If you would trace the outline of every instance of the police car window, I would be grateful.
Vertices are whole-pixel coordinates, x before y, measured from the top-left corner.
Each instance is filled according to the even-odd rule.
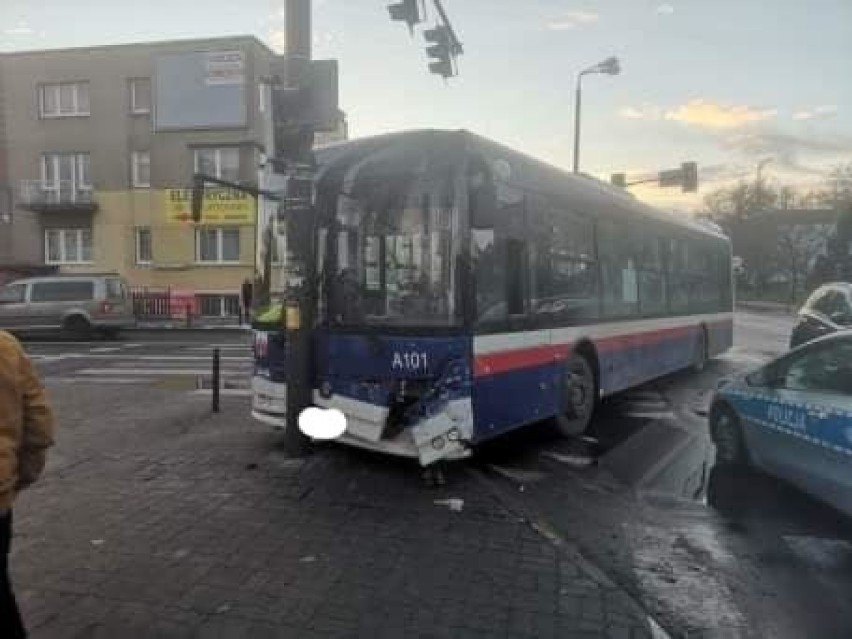
[[[824,315],[828,316],[836,305],[837,301],[837,293],[831,290],[827,290],[810,304],[811,309]]]
[[[784,388],[790,390],[824,392],[852,395],[852,340],[846,340],[839,343],[835,342],[824,344],[819,348],[811,349],[792,360],[788,365],[784,379]]]

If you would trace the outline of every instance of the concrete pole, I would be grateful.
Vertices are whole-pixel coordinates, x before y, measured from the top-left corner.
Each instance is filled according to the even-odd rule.
[[[288,293],[288,300],[285,306],[288,371],[287,380],[287,424],[283,444],[290,454],[298,456],[306,452],[308,440],[300,431],[298,425],[299,413],[312,404],[312,332],[314,324],[316,297],[315,257],[314,253],[315,235],[313,216],[302,211],[289,214],[287,221],[288,244],[291,248],[295,264],[302,274],[301,283]],[[286,0],[286,25],[287,85],[292,88],[303,87],[306,81],[311,59],[311,0]],[[313,136],[312,132],[300,131],[295,137],[300,149],[299,154],[311,150],[308,142]],[[310,157],[298,159],[307,163]]]

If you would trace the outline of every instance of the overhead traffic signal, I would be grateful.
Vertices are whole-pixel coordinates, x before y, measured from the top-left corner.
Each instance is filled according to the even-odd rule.
[[[681,168],[683,176],[682,181],[682,188],[683,192],[692,193],[697,192],[698,188],[698,168],[696,162],[683,162]]]
[[[430,60],[429,67],[430,72],[434,74],[439,75],[446,79],[455,76],[453,58],[454,60],[453,40],[450,29],[445,26],[436,26],[435,28],[423,31],[424,39],[428,42],[434,43],[425,49]]]
[[[390,16],[393,21],[401,21],[406,23],[413,34],[413,26],[421,22],[419,6],[418,4],[419,0],[401,0],[403,1],[387,6]]]

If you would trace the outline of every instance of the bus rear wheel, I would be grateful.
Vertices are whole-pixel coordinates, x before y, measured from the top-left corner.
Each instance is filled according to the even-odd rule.
[[[560,434],[567,436],[575,436],[584,433],[590,424],[596,403],[597,393],[594,372],[591,364],[585,356],[579,353],[573,355],[569,360],[566,366],[565,378],[563,384],[563,411],[556,416],[555,425]]]

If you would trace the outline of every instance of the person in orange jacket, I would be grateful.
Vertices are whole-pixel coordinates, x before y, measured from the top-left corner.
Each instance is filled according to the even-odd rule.
[[[17,340],[7,333],[0,330],[0,637],[11,639],[27,637],[10,582],[8,563],[12,531],[12,506],[18,494],[37,480],[43,471],[47,449],[54,444],[54,419],[42,385],[33,366]]]

